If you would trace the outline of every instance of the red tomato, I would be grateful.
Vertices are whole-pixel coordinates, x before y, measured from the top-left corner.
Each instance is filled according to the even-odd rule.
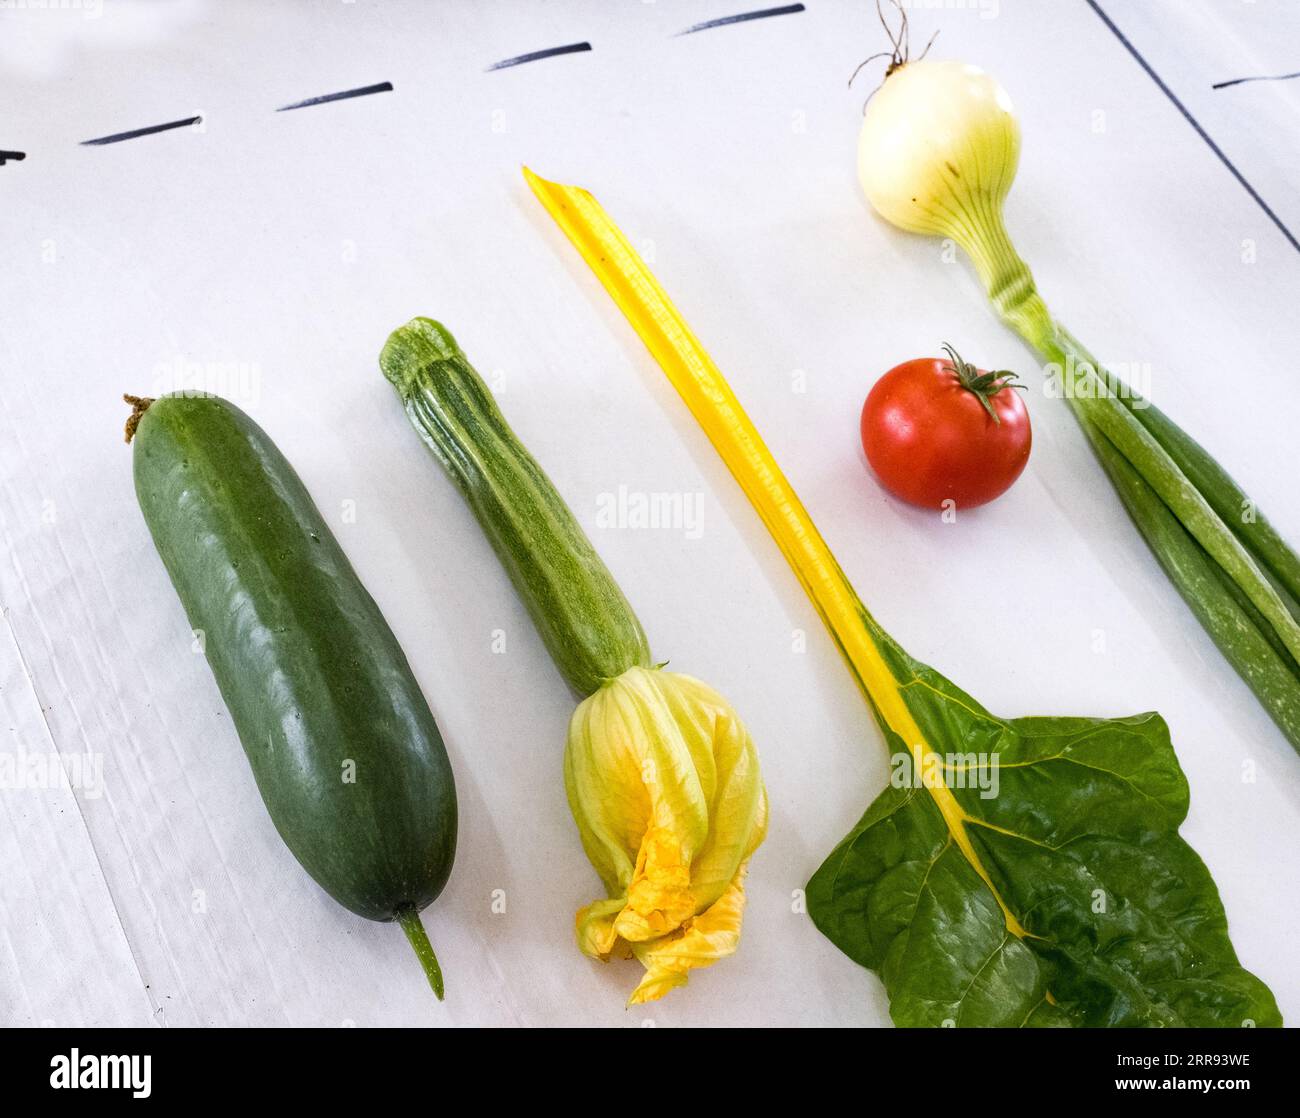
[[[1028,413],[1019,393],[1010,385],[1014,373],[986,373],[963,361],[950,347],[945,347],[950,357],[913,359],[890,370],[871,389],[861,413],[861,439],[869,463],[886,490],[913,504],[938,510],[949,499],[961,510],[989,502],[1007,490],[1022,473],[1030,453],[1032,439]]]

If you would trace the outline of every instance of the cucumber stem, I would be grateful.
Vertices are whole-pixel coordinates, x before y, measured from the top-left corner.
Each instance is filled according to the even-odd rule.
[[[404,904],[395,911],[395,918],[400,925],[420,962],[432,989],[439,1001],[444,1000],[444,983],[441,969],[417,910],[412,904]]]
[[[129,444],[133,438],[141,418],[154,401],[154,398],[139,397],[129,394],[123,394],[124,401],[132,406],[132,411],[125,422],[125,441]]]

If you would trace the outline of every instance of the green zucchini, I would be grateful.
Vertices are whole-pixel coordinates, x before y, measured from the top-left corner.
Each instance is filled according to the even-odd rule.
[[[440,732],[399,645],[292,467],[261,428],[233,404],[216,397],[175,394],[148,401],[127,396],[134,409],[127,426],[138,503],[192,627],[202,633],[206,655],[250,763],[262,798],[282,839],[309,874],[335,901],[366,919],[400,922],[439,998],[443,996],[442,975],[417,913],[437,898],[449,876],[455,852],[457,809],[453,776]]]
[[[380,355],[381,371],[398,391],[412,425],[463,494],[525,604],[555,664],[576,694],[585,698],[632,667],[654,667],[642,624],[573,514],[542,469],[512,431],[488,389],[448,330],[429,318],[416,318],[391,334]]]

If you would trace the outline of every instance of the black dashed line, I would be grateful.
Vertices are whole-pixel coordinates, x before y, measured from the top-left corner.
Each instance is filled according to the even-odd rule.
[[[787,6],[758,10],[710,20],[693,25],[682,31],[677,33],[678,37],[710,29],[765,18],[798,13],[806,10],[804,4],[796,3]]]
[[[591,51],[592,47],[590,43],[585,41],[531,52],[497,62],[487,67],[487,72],[494,71],[556,56]]]
[[[387,81],[358,88],[316,96],[278,108],[277,112],[290,111],[307,107],[379,93],[384,92],[392,92],[394,88],[391,82]]]
[[[81,142],[81,146],[100,146],[119,142],[196,124],[202,121],[201,115],[183,119],[92,139]]]
[[[1212,84],[1211,88],[1216,90],[1251,82],[1264,81],[1283,81],[1300,78],[1300,70],[1294,73],[1266,76],[1249,76]]]

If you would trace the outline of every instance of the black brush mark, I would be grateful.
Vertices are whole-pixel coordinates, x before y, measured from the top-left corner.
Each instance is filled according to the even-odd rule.
[[[202,116],[193,117],[83,141],[80,146],[100,146],[119,142],[196,124],[202,121]]]
[[[580,42],[563,46],[539,50],[496,62],[485,69],[490,72],[556,56],[591,51],[592,47],[589,42]]]
[[[798,3],[791,5],[742,13],[710,20],[693,25],[676,34],[679,36],[686,35],[713,28],[770,17],[799,13],[806,10],[804,4]]]
[[[1095,0],[1086,0],[1090,6],[1198,134],[1207,145],[1271,220],[1291,245],[1300,253],[1300,242],[1209,135],[1196,119],[1158,75],[1142,55],[1117,27]]]
[[[6,151],[0,150],[0,166],[4,165],[7,161],[23,161],[26,157],[26,153],[17,151]]]
[[[377,84],[313,97],[278,108],[277,112],[289,111],[326,103],[360,97],[383,92],[392,92],[394,88],[391,82],[385,81]]]
[[[1270,76],[1250,76],[1212,84],[1211,88],[1217,90],[1249,82],[1264,81],[1283,81],[1300,78],[1300,71],[1292,73]]]

